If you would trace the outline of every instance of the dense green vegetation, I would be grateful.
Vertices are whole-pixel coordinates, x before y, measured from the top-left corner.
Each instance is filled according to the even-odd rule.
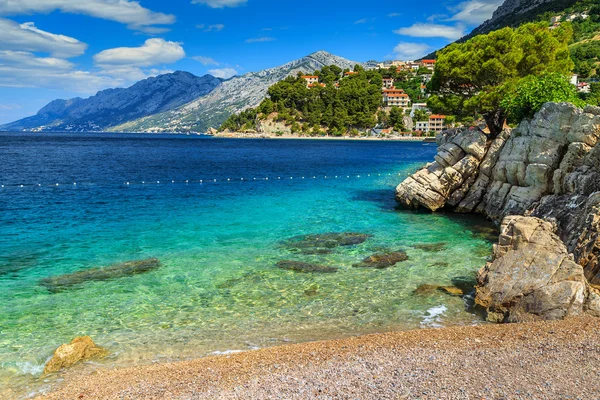
[[[448,114],[460,114],[483,115],[492,137],[499,134],[508,116],[508,110],[502,106],[502,99],[514,90],[520,80],[529,76],[547,73],[570,74],[573,68],[573,63],[569,55],[568,44],[573,36],[569,23],[550,31],[545,23],[529,23],[516,29],[506,28],[483,35],[477,36],[463,43],[455,43],[442,50],[438,55],[435,73],[429,87],[435,95],[428,102],[432,108],[442,109]]]
[[[586,104],[578,97],[576,86],[572,85],[567,77],[558,73],[546,73],[539,75],[531,75],[524,78],[515,85],[514,90],[510,91],[501,101],[501,106],[506,110],[510,122],[514,123],[518,123],[526,118],[532,118],[537,111],[547,102],[570,102],[582,107]]]
[[[574,45],[572,45],[570,49],[571,57],[575,64],[574,72],[579,75],[580,78],[592,78],[599,79],[599,72],[598,64],[600,61],[600,40],[595,41],[585,42]]]
[[[326,129],[331,134],[340,135],[353,129],[361,129],[372,128],[376,123],[376,115],[382,104],[382,74],[375,70],[367,71],[357,65],[354,69],[357,74],[343,77],[345,71],[335,66],[327,66],[312,74],[319,76],[319,84],[308,88],[301,74],[295,77],[289,77],[269,88],[268,97],[255,109],[249,109],[238,115],[231,116],[221,127],[221,131],[227,129],[234,131],[254,129],[256,119],[266,119],[271,113],[277,113],[276,120],[291,126],[293,132],[320,134],[322,129]]]

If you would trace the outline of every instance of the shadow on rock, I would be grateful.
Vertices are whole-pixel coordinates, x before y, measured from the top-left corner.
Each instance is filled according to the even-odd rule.
[[[281,269],[304,273],[334,273],[338,271],[337,268],[324,265],[307,263],[303,262],[287,260],[282,260],[277,263],[276,266]]]
[[[46,278],[40,281],[40,285],[43,286],[53,293],[57,293],[71,288],[77,285],[92,281],[103,281],[121,278],[149,272],[160,267],[160,260],[153,258],[151,259],[125,262],[104,268],[97,268],[85,270],[70,274]]]
[[[405,252],[401,251],[396,251],[398,252],[380,253],[374,254],[364,259],[359,263],[354,264],[353,267],[360,268],[369,268],[382,269],[394,266],[398,263],[408,260],[408,256]]]

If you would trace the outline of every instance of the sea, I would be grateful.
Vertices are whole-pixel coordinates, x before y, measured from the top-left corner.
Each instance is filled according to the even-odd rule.
[[[491,255],[495,228],[480,217],[402,209],[394,201],[394,188],[411,173],[433,159],[437,149],[435,143],[384,141],[225,139],[192,136],[91,133],[0,133],[0,398],[22,398],[46,391],[61,380],[61,374],[43,375],[43,366],[58,346],[84,334],[109,351],[108,357],[75,368],[89,369],[117,367],[178,360],[293,343],[389,331],[484,323],[472,308],[469,296],[453,297],[439,290],[416,290],[423,285],[473,285],[477,271]],[[50,278],[152,258],[159,259],[159,266],[143,273],[99,279],[85,279],[56,291],[44,284]],[[369,236],[363,243],[329,248],[311,253],[293,246],[305,236],[331,233],[358,233]],[[372,254],[405,251],[409,259],[386,269],[360,268],[353,266]],[[302,272],[278,268],[279,261],[296,261],[337,268],[336,273]]]

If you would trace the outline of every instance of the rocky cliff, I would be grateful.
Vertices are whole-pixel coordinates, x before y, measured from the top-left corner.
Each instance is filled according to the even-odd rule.
[[[143,80],[128,88],[107,89],[99,92],[95,95],[86,99],[76,98],[68,100],[54,100],[42,109],[35,115],[0,127],[4,130],[44,129],[53,130],[89,131],[104,130],[127,121],[159,113],[176,108],[211,92],[221,85],[222,81],[210,75],[199,77],[186,72],[179,71],[172,73]]]
[[[413,207],[424,207],[434,211],[441,208],[448,208],[458,212],[478,212],[507,227],[512,216],[529,216],[528,223],[535,225],[539,221],[552,223],[552,230],[544,225],[544,231],[552,232],[546,236],[547,251],[554,249],[554,258],[570,254],[589,284],[600,285],[600,108],[591,107],[581,110],[569,104],[547,103],[531,121],[525,121],[513,130],[507,129],[493,142],[478,128],[451,130],[442,133],[438,138],[439,149],[435,161],[402,182],[396,190],[396,198],[402,204]],[[530,246],[526,251],[514,245],[510,253],[512,264],[524,268],[540,265],[540,260],[523,256],[542,249]],[[488,266],[493,270],[484,276],[499,274],[503,263],[499,262]],[[551,239],[555,233],[565,250],[553,244]],[[569,315],[569,312],[544,314],[550,317]],[[498,304],[489,303],[490,295],[482,302],[494,309]],[[495,254],[495,259],[507,257],[506,251]],[[571,273],[561,275],[563,280],[572,281]],[[482,288],[490,282],[484,277],[480,277]],[[517,279],[518,268],[512,268],[512,278]],[[533,287],[541,289],[539,282],[528,288],[530,295]],[[496,290],[504,293],[506,286],[500,285]],[[521,257],[511,252],[526,252]],[[513,229],[514,236],[522,236]],[[586,285],[585,293],[592,293]],[[510,301],[502,306],[516,304]],[[519,319],[524,319],[521,311]]]

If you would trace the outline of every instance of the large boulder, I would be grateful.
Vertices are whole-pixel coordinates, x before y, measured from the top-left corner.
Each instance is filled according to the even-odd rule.
[[[81,361],[96,358],[100,358],[105,356],[109,353],[101,347],[97,346],[89,336],[85,336],[81,337],[76,337],[70,344],[63,344],[56,349],[51,359],[45,364],[44,374],[57,372],[64,368],[69,367]]]
[[[488,320],[496,322],[518,322],[542,319],[551,320],[582,314],[586,308],[590,291],[581,266],[574,262],[563,243],[555,233],[556,227],[551,223],[534,217],[510,216],[503,220],[499,243],[494,246],[494,259],[479,271],[477,291],[475,302],[486,309]]]

